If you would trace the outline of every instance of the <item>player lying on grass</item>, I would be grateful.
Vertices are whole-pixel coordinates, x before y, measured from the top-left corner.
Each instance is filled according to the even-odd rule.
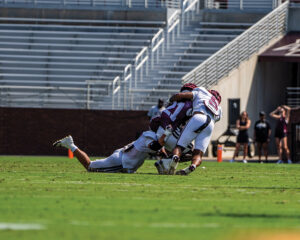
[[[176,174],[181,175],[186,175],[194,171],[201,163],[203,154],[206,150],[208,146],[211,137],[215,122],[219,121],[221,117],[222,113],[221,107],[219,105],[221,102],[221,96],[217,91],[213,90],[207,90],[203,87],[199,87],[190,92],[179,93],[172,96],[170,101],[178,101],[193,100],[193,115],[183,130],[179,138],[176,146],[173,151],[172,161],[170,164],[169,174],[174,174],[179,161],[183,151],[188,145],[190,143],[195,139],[195,146],[193,151],[192,160],[192,164],[186,168],[176,172]]]
[[[157,153],[162,147],[159,143],[157,137],[155,133],[151,131],[145,131],[137,140],[133,142],[122,148],[115,150],[113,154],[108,157],[104,159],[98,159],[94,161],[91,161],[87,154],[83,151],[78,148],[74,143],[72,136],[68,136],[53,143],[53,147],[64,147],[71,150],[79,161],[86,169],[87,171],[96,172],[114,172],[133,173],[140,167],[141,167],[147,157],[149,157],[149,153]]]

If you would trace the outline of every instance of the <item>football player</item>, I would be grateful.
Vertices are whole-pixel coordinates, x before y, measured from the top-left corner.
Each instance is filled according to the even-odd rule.
[[[164,146],[167,151],[172,152],[176,145],[177,140],[180,134],[181,129],[183,125],[187,122],[192,115],[192,102],[188,100],[180,102],[173,101],[161,114],[161,115],[151,119],[150,124],[150,129],[156,133],[159,140],[160,145]],[[193,83],[184,84],[180,90],[180,92],[189,92],[198,87]],[[158,171],[161,174],[165,173],[164,166],[163,162],[159,160],[155,164]],[[184,152],[185,156],[194,148],[192,143],[187,146]],[[185,160],[189,160],[186,157]]]
[[[145,131],[137,140],[133,142],[122,148],[115,150],[112,155],[104,159],[98,159],[94,161],[91,161],[87,154],[75,145],[73,139],[70,135],[53,143],[53,147],[64,147],[71,150],[80,163],[85,167],[87,171],[94,172],[104,172],[115,173],[119,172],[128,173],[133,173],[143,164],[145,159],[148,157],[149,153],[155,153],[163,147],[159,143],[157,137],[155,133],[151,131]]]
[[[176,172],[176,174],[181,175],[187,175],[195,170],[201,163],[203,154],[206,150],[208,146],[211,137],[215,122],[219,121],[221,117],[222,113],[221,107],[219,105],[221,102],[221,96],[217,91],[213,90],[208,90],[202,87],[197,87],[191,92],[184,92],[176,94],[171,97],[170,101],[182,101],[191,100],[193,103],[193,115],[183,130],[177,142],[176,146],[173,151],[173,155],[169,170],[169,174],[174,174],[179,161],[183,151],[188,145],[191,141],[195,140],[195,146],[193,151],[192,160],[192,164],[186,168]]]

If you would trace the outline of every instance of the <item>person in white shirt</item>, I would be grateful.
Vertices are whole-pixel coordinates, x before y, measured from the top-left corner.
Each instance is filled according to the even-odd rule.
[[[153,119],[151,118],[158,116],[163,112],[161,111],[165,110],[164,103],[163,99],[158,99],[158,104],[154,106],[151,107],[147,114],[147,117],[148,115],[149,119]]]
[[[116,150],[109,157],[102,159],[98,159],[94,161],[91,161],[87,154],[75,145],[73,139],[70,135],[53,143],[53,147],[64,147],[71,150],[80,163],[85,167],[87,171],[92,172],[104,172],[115,173],[119,172],[128,173],[133,173],[140,167],[141,167],[145,160],[149,155],[149,153],[155,153],[163,147],[159,143],[157,137],[155,133],[151,131],[145,131],[138,139],[124,147]]]
[[[169,174],[174,174],[179,161],[183,150],[188,146],[188,144],[195,140],[195,144],[193,152],[192,160],[192,164],[186,168],[176,172],[176,174],[181,175],[186,175],[194,171],[201,163],[203,154],[206,150],[210,141],[215,122],[219,121],[221,117],[222,113],[221,107],[219,105],[221,102],[221,96],[217,91],[213,90],[208,90],[202,87],[197,87],[192,92],[188,92],[180,93],[176,94],[171,97],[170,101],[179,101],[192,100],[193,104],[193,115],[185,127],[178,140],[175,148],[173,151],[173,155],[169,170]]]

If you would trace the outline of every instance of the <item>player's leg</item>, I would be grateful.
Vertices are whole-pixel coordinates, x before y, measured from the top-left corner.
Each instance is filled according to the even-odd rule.
[[[86,169],[87,171],[90,165],[91,161],[87,154],[83,151],[78,148],[73,152],[74,155],[78,160]]]
[[[177,145],[173,151],[173,154],[172,159],[170,163],[168,174],[172,175],[174,174],[177,167],[179,163],[182,152],[182,148],[183,149],[185,148],[179,145]]]
[[[278,164],[283,163],[282,158],[282,143],[280,138],[276,137],[275,139],[276,145],[278,155],[278,159],[279,158],[277,162]]]
[[[53,143],[53,146],[56,147],[63,147],[69,149],[73,152],[75,156],[83,166],[84,166],[87,170],[91,162],[90,159],[87,154],[78,148],[74,143],[73,139],[71,135],[70,135]]]
[[[184,157],[185,161],[190,161],[192,160],[191,156],[187,156],[184,154],[188,153],[192,152],[192,151],[194,148],[192,143],[190,143],[182,152],[181,148],[175,150],[178,139],[180,135],[179,131],[178,133],[172,134],[167,138],[165,143],[165,147],[168,151],[173,152],[173,149],[177,155],[175,156],[180,156],[180,160],[183,160]],[[172,159],[168,158],[164,158],[155,162],[155,166],[157,169],[159,174],[168,174],[170,168],[170,164],[172,161]],[[176,136],[176,137],[174,136],[175,134]]]
[[[188,145],[191,142],[196,138],[198,134],[196,130],[203,125],[203,120],[201,119],[207,116],[200,114],[195,114],[189,121],[183,130],[177,142],[176,146],[173,151],[173,155],[172,160],[170,164],[169,174],[174,174],[179,162],[183,149],[185,149]],[[201,117],[197,116],[199,115],[203,115]]]
[[[123,172],[122,159],[122,155],[123,153],[121,149],[117,149],[113,154],[108,157],[104,159],[98,159],[94,161],[91,161],[88,170],[92,172],[103,172],[112,173],[119,172]]]
[[[282,142],[283,148],[286,154],[287,160],[288,158],[288,163],[290,164],[292,163],[290,155],[290,153],[287,142],[287,137],[285,136],[282,140]]]
[[[214,122],[213,121],[209,121],[211,122],[204,128],[199,132],[195,131],[198,133],[195,140],[195,148],[193,152],[192,160],[192,164],[188,167],[177,172],[176,173],[176,174],[181,175],[186,175],[194,171],[202,162],[202,157],[204,152],[206,151],[209,144],[214,126]]]
[[[246,163],[247,163],[246,157],[248,153],[248,143],[243,143],[243,162]]]
[[[197,167],[201,165],[202,161],[203,152],[200,150],[196,149],[193,151],[192,160],[192,164],[188,167],[184,169],[180,170],[176,172],[176,175],[187,175],[194,171]]]
[[[262,145],[264,145],[260,142],[257,142],[257,146],[258,156],[259,163],[263,162],[261,160],[261,155]]]

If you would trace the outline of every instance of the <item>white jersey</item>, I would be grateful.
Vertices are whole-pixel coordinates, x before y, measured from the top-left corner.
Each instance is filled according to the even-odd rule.
[[[210,116],[214,121],[215,122],[220,120],[222,114],[222,110],[218,102],[215,98],[209,91],[202,87],[197,87],[199,88],[195,88],[192,92],[193,96],[193,113],[196,112],[201,112],[205,114]]]
[[[133,148],[129,151],[125,151],[123,152],[122,161],[123,168],[125,168],[131,171],[135,171],[136,170],[143,164],[145,159],[147,158],[149,153],[155,153],[155,151],[151,150],[148,146],[151,142],[156,141],[157,141],[157,138],[155,133],[151,131],[147,131],[142,133],[142,134],[137,140],[133,142]]]

